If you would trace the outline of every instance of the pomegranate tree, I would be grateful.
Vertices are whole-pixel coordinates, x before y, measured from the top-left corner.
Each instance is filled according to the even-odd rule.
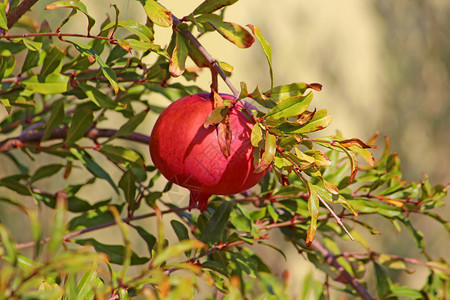
[[[154,164],[168,180],[190,190],[190,208],[197,207],[202,211],[206,210],[209,197],[214,194],[223,195],[229,195],[238,193],[250,188],[260,181],[267,171],[255,173],[252,154],[253,150],[250,140],[251,133],[254,123],[243,111],[244,107],[239,102],[232,107],[228,111],[232,134],[229,157],[225,156],[220,147],[219,140],[215,125],[211,125],[205,128],[204,123],[206,118],[213,110],[214,102],[209,94],[204,93],[184,97],[170,104],[159,117],[153,129],[150,139],[150,153]],[[233,99],[231,95],[220,94],[223,99]]]

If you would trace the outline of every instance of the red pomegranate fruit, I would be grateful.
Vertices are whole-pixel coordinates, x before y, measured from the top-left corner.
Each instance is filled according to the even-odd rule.
[[[227,158],[220,149],[216,128],[213,124],[206,129],[203,125],[207,116],[212,112],[214,104],[210,94],[204,93],[184,97],[169,105],[158,118],[150,137],[150,153],[154,164],[166,179],[190,190],[190,196],[189,209],[196,207],[202,211],[206,210],[209,197],[214,194],[221,195],[229,195],[238,193],[250,188],[260,181],[268,170],[255,174],[253,163],[253,147],[250,141],[251,132],[254,124],[252,120],[242,112],[243,106],[240,102],[230,108],[229,113],[232,135],[230,150],[230,154]],[[234,99],[231,95],[220,94],[223,99]]]

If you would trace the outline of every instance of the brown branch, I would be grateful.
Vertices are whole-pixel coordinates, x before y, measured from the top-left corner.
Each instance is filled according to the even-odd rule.
[[[36,143],[41,141],[44,135],[44,132],[40,132],[32,133],[21,136],[16,137],[7,139],[0,142],[0,152],[5,151],[11,150],[12,148],[19,147],[23,146],[24,143]],[[119,130],[107,129],[100,129],[92,128],[87,131],[84,136],[94,140],[98,138],[111,137],[115,135]],[[116,138],[118,138],[145,144],[149,144],[149,136],[134,132],[124,136],[120,136]],[[47,140],[60,139],[65,139],[69,128],[58,128],[54,129]]]
[[[11,28],[22,16],[24,14],[39,0],[24,0],[10,13],[8,14],[7,19],[7,24],[8,28]]]
[[[230,89],[236,99],[239,97],[240,93],[234,86],[221,68],[218,63],[201,44],[196,37],[194,37],[190,31],[187,30],[182,32],[182,33],[199,51],[209,63],[211,69],[214,69],[221,77]],[[179,25],[182,21],[172,14],[173,22],[175,26]]]
[[[362,299],[367,300],[372,300],[373,298],[367,290],[358,280],[345,270],[343,266],[337,261],[337,257],[331,253],[328,249],[315,240],[311,243],[310,247],[315,250],[321,253],[325,260],[327,264],[335,268],[340,272],[340,276],[343,276],[347,281],[356,291],[360,295]]]

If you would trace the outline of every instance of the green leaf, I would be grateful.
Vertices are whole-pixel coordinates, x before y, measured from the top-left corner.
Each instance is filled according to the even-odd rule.
[[[129,169],[124,173],[119,182],[118,186],[123,190],[126,201],[128,205],[130,211],[134,211],[136,207],[135,208],[136,202],[135,204],[136,184],[136,178],[132,171]]]
[[[8,30],[7,21],[6,12],[6,8],[7,4],[6,2],[4,3],[0,3],[0,28],[2,28],[6,31]]]
[[[108,211],[106,205],[98,208],[94,211],[90,212],[86,212],[79,216],[71,219],[68,225],[68,229],[71,231],[78,230],[89,227],[96,226],[101,224],[113,222],[114,218],[109,210]]]
[[[263,131],[260,125],[260,123],[255,123],[252,129],[251,136],[251,142],[252,146],[256,148],[257,147],[262,148],[260,149],[264,148],[264,144]]]
[[[305,243],[307,247],[309,247],[314,239],[316,231],[317,231],[317,219],[319,215],[319,200],[315,186],[308,182],[309,189],[310,193],[307,205],[308,207],[308,211],[311,217],[310,222],[310,224],[307,231],[307,237]]]
[[[93,56],[99,65],[103,73],[108,80],[112,86],[116,94],[118,93],[119,87],[119,86],[115,72],[106,64],[104,62],[97,53],[94,49],[93,47],[80,43],[74,41],[70,41],[75,47],[79,52],[89,56]]]
[[[14,175],[6,177],[0,179],[0,186],[3,186],[9,189],[14,191],[19,194],[27,196],[30,196],[31,194],[29,187],[21,183],[20,182],[20,177],[15,178],[17,177]]]
[[[96,263],[94,263],[90,271],[84,273],[82,277],[78,283],[76,289],[77,289],[76,294],[77,292],[76,296],[80,299],[86,299],[93,298],[93,296],[89,297],[87,296],[92,293],[93,293],[92,286],[93,283],[97,277],[97,272],[95,271]]]
[[[282,85],[275,87],[270,91],[265,92],[266,95],[270,95],[270,99],[277,101],[284,100],[282,99],[303,95],[305,91],[309,88],[311,88],[320,91],[321,89],[321,85],[316,83],[312,84],[302,83],[291,83],[293,84],[288,84]]]
[[[2,253],[2,257],[5,257],[11,264],[15,264],[17,259],[17,250],[15,242],[11,239],[10,234],[8,230],[4,225],[0,223],[0,229],[1,245],[0,250]]]
[[[107,181],[113,187],[117,194],[119,194],[119,191],[116,185],[108,173],[99,165],[98,165],[84,149],[81,149],[71,148],[70,151],[87,169],[87,170],[95,176],[99,178],[101,178]]]
[[[314,120],[314,118],[308,123],[303,126],[298,130],[297,129],[296,133],[304,134],[324,129],[331,123],[331,119],[332,119],[330,115],[327,115],[322,118]]]
[[[26,38],[17,38],[19,39],[14,39],[14,42],[23,42],[24,45],[30,50],[35,52],[39,52],[40,51],[42,47],[42,43],[35,41],[30,40]]]
[[[84,136],[86,132],[91,126],[93,122],[93,115],[91,110],[87,108],[80,108],[76,109],[73,115],[72,121],[67,133],[65,141],[65,145],[70,146],[74,144],[77,141]]]
[[[209,14],[214,12],[222,8],[223,7],[231,5],[237,2],[239,0],[206,0],[200,4],[193,12],[194,15],[205,14]]]
[[[65,116],[64,107],[64,101],[60,100],[52,104],[50,119],[46,122],[46,127],[44,135],[42,138],[42,142],[43,141],[50,137],[51,133],[63,120]]]
[[[62,60],[65,56],[65,54],[57,48],[56,47],[52,47],[49,51],[47,51],[45,58],[42,65],[42,68],[38,76],[40,82],[45,81],[45,78],[49,75],[53,73],[59,73],[57,70],[58,68],[61,64]]]
[[[273,88],[273,73],[271,51],[271,46],[263,36],[259,28],[253,25],[249,24],[247,25],[252,31],[254,36],[256,37],[260,44],[262,48],[268,62],[269,66],[270,75],[271,83],[271,92]]]
[[[67,195],[64,195],[64,192],[58,192],[56,198],[56,206],[54,219],[52,224],[52,228],[50,240],[48,244],[48,251],[53,253],[62,245],[65,231],[66,230],[65,225],[64,216],[65,218],[65,213],[67,209]]]
[[[154,40],[154,35],[152,31],[146,26],[134,20],[124,20],[116,23],[114,22],[110,23],[101,29],[104,31],[108,30],[112,28],[117,24],[118,27],[121,27],[126,29],[138,36],[138,37],[146,42],[150,42]]]
[[[270,164],[274,159],[276,152],[276,136],[271,134],[267,131],[266,131],[264,152],[262,156],[260,163],[256,166],[254,173],[259,173],[267,169]]]
[[[82,239],[74,240],[75,243],[82,245],[91,245],[98,251],[107,254],[111,263],[117,264],[121,265],[125,259],[124,254],[126,253],[124,245],[110,245],[101,243],[96,240],[92,238],[87,239]],[[138,256],[135,252],[132,252],[130,261],[131,265],[141,265],[147,263],[150,259],[147,257],[142,257]]]
[[[168,27],[172,26],[173,21],[171,12],[162,6],[157,2],[153,0],[145,0],[144,8],[147,15],[152,22],[160,26],[164,27]]]
[[[49,177],[54,175],[61,170],[64,166],[65,165],[59,164],[51,164],[40,167],[39,170],[38,168],[32,177],[31,178],[32,182],[35,182],[41,179]]]
[[[208,244],[212,244],[219,241],[228,223],[230,214],[233,204],[230,202],[225,201],[216,209],[214,213],[211,217],[207,224],[205,229],[200,236],[200,240]]]
[[[149,251],[149,255],[151,256],[152,255],[152,251],[156,243],[156,239],[153,235],[149,233],[143,228],[139,226],[135,225],[133,225],[133,226],[145,242]]]
[[[108,96],[96,88],[88,85],[82,84],[80,86],[83,91],[84,91],[91,101],[95,103],[97,106],[102,108],[120,110],[124,108],[123,106],[120,106],[115,102]]]
[[[144,120],[148,112],[149,111],[145,110],[140,113],[132,117],[123,125],[120,128],[108,141],[121,136],[127,135],[133,132]]]
[[[376,287],[378,295],[382,299],[391,294],[391,283],[389,277],[386,272],[386,271],[383,266],[378,263],[374,261],[373,263],[376,281]]]
[[[213,26],[216,30],[218,32],[225,38],[237,46],[241,48],[248,48],[253,44],[254,40],[253,36],[249,33],[246,29],[239,25],[234,23],[226,22],[219,20],[213,15],[202,15],[197,18],[197,21],[203,23],[207,23]]]
[[[181,76],[184,72],[185,70],[185,64],[188,54],[188,48],[185,42],[180,33],[176,33],[175,38],[176,40],[174,49],[172,53],[171,61],[169,67],[169,72],[173,75],[171,76],[177,77]]]
[[[88,14],[86,6],[81,2],[77,0],[69,0],[67,1],[58,1],[50,4],[45,7],[45,10],[51,10],[61,8],[71,8],[77,11],[81,12],[87,17],[88,21],[88,35],[90,34],[90,30],[91,30],[95,23],[95,19],[93,18]]]
[[[273,108],[266,114],[266,117],[271,117],[277,119],[283,117],[287,118],[299,115],[306,111],[312,101],[313,95],[312,93],[308,93],[308,95],[304,96],[296,96],[285,99],[281,101]]]
[[[229,110],[229,107],[227,106],[220,106],[216,108],[207,116],[207,117],[205,120],[204,125],[203,123],[204,128],[208,128],[211,125],[215,125],[220,123],[224,119],[227,114]]]
[[[145,164],[144,160],[138,153],[131,149],[119,146],[107,145],[102,145],[99,150],[103,154],[109,158],[119,163],[123,164],[127,162],[131,163],[132,165],[144,168]]]
[[[163,249],[158,255],[154,257],[152,266],[153,265],[155,267],[159,266],[166,261],[171,258],[175,258],[179,256],[183,253],[190,250],[204,248],[205,244],[198,240],[184,240],[176,244],[172,245],[171,245]]]
[[[403,299],[423,299],[424,295],[419,291],[410,287],[406,286],[392,286],[391,290],[392,292],[391,296],[392,295],[394,295]]]
[[[171,220],[171,225],[177,236],[179,240],[180,241],[189,239],[189,235],[188,230],[184,224],[176,220]]]
[[[53,94],[58,94],[65,93],[68,89],[69,77],[58,73],[52,73],[46,77],[44,82],[40,82],[37,76],[32,76],[27,79],[20,82],[25,85],[25,87],[35,93],[38,93],[46,95]]]
[[[201,68],[206,68],[210,66],[210,64],[203,54],[198,49],[198,48],[194,46],[190,40],[184,38],[184,35],[183,38],[188,49],[188,53],[190,58],[194,61],[197,66]]]

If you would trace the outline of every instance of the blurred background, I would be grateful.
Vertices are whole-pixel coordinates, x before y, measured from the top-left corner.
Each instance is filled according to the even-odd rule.
[[[276,1],[258,0],[246,0],[238,2],[226,10],[225,19],[242,25],[251,24],[258,26],[272,47],[275,85],[294,82],[321,83],[324,90],[315,93],[312,105],[318,108],[327,108],[333,119],[327,133],[332,134],[339,128],[347,138],[358,137],[366,141],[376,132],[390,137],[392,152],[398,152],[401,160],[404,179],[418,181],[424,172],[429,175],[432,183],[450,184],[450,2],[439,0],[420,1],[416,0],[377,1],[291,0]],[[251,91],[257,84],[264,90],[270,89],[270,79],[265,56],[256,41],[252,48],[243,50],[224,40],[219,34],[210,33],[200,39],[207,50],[217,59],[230,64],[235,68],[231,79],[236,87],[244,80]],[[145,13],[136,0],[117,0],[103,1],[85,0],[89,13],[98,20],[96,29],[107,14],[114,18],[114,11],[108,3],[119,5],[121,20],[136,19],[144,23]],[[375,251],[385,251],[398,255],[423,257],[415,251],[414,241],[405,233],[405,240],[401,240],[391,225],[380,220],[378,226],[384,226],[387,233],[382,236],[367,236]],[[285,264],[283,258],[266,249],[268,253],[267,263],[280,274],[286,269],[290,269],[294,294],[299,293],[300,287],[299,281],[313,268],[292,249]],[[448,252],[449,246],[448,235],[440,225],[426,220],[418,220],[417,228],[423,232],[431,254],[435,258],[440,256],[450,258]],[[43,11],[44,7],[54,1],[40,0],[31,10],[37,20],[47,19],[54,31],[70,10]],[[188,14],[203,1],[181,0],[161,0],[160,2],[180,18]],[[400,282],[412,284],[424,279],[425,273],[419,267],[414,275],[395,274]],[[63,32],[83,32],[86,22],[82,15],[64,27]],[[171,33],[171,28],[158,28],[155,43],[166,46]],[[197,81],[203,89],[209,89],[210,75],[205,70]],[[151,115],[146,123],[137,130],[148,135],[157,115]],[[447,207],[439,213],[449,218],[450,209]],[[221,83],[221,92],[228,92],[227,87]],[[178,197],[187,201],[181,190]]]

